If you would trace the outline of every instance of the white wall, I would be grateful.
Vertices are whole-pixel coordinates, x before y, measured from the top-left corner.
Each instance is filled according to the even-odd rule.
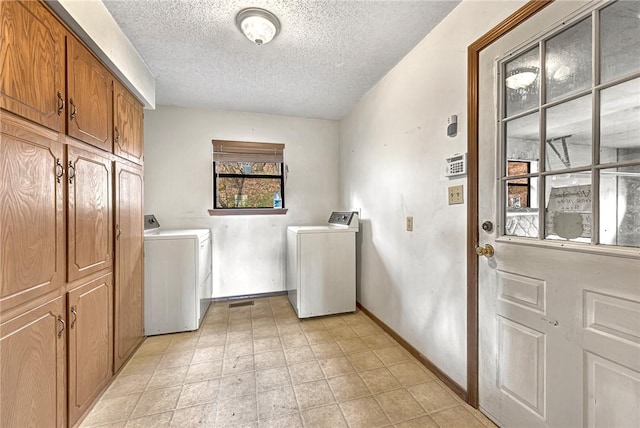
[[[460,385],[466,387],[466,204],[448,206],[447,187],[464,183],[466,192],[466,178],[450,180],[444,177],[444,158],[466,150],[467,47],[522,5],[523,1],[506,1],[496,2],[465,0],[409,54],[340,122],[340,189],[343,206],[362,208],[362,219],[358,295],[358,300]],[[454,139],[446,136],[447,116],[458,114],[458,135]],[[405,216],[414,216],[414,232],[405,231]]]
[[[232,296],[285,290],[286,230],[287,225],[325,224],[331,211],[338,209],[338,122],[334,121],[160,106],[154,111],[145,111],[145,214],[155,214],[163,227],[178,228],[211,228],[213,235],[213,281],[214,297]],[[285,143],[285,160],[290,168],[285,190],[287,215],[241,216],[209,216],[207,210],[212,208],[212,139]]]

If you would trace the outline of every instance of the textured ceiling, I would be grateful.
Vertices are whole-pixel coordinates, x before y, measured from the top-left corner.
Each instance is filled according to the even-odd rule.
[[[143,58],[156,78],[156,99],[159,104],[331,119],[340,119],[403,57],[438,24],[460,1],[365,0],[257,0],[253,1],[233,0],[136,0],[122,1],[104,0],[105,5]],[[268,45],[255,46],[241,34],[235,25],[235,15],[244,7],[263,7],[277,15],[282,25],[281,33]]]

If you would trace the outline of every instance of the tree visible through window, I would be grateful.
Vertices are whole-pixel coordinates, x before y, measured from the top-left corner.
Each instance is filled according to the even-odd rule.
[[[242,142],[213,140],[214,198],[214,209],[236,209],[273,208],[275,200],[279,198],[281,202],[280,207],[284,209],[284,185],[283,160],[284,144]]]

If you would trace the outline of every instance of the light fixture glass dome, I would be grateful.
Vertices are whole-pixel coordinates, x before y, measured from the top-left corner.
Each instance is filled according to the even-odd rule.
[[[266,10],[258,8],[249,8],[241,10],[236,17],[236,24],[243,34],[250,40],[258,45],[269,43],[279,32],[280,28],[280,23],[277,17],[272,13]]]

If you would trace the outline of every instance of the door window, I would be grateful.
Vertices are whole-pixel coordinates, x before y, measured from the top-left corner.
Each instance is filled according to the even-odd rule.
[[[589,10],[555,30],[498,60],[499,78],[499,129],[501,153],[500,200],[502,219],[501,235],[539,240],[568,241],[590,245],[640,247],[640,18],[640,2],[617,1]]]

